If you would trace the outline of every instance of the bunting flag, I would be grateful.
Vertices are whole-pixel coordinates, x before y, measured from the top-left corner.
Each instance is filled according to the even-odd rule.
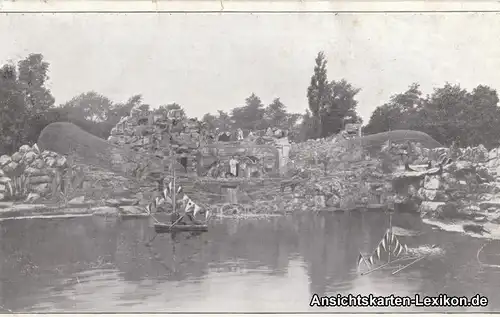
[[[13,189],[11,182],[12,181],[8,181],[6,184],[7,187],[11,196],[15,195],[14,194]]]
[[[199,205],[195,204],[194,209],[194,215],[196,218],[196,216],[202,209]]]
[[[370,265],[367,260],[362,254],[363,253],[359,253],[358,262],[358,267],[363,263],[368,267],[370,267]]]
[[[378,259],[382,258],[380,257],[381,253],[381,245],[380,242],[376,249],[376,253],[375,251],[377,258]]]
[[[368,259],[368,262],[370,266],[372,266],[374,262],[373,257],[374,256],[370,256]]]
[[[207,221],[208,220],[211,213],[211,210],[209,209],[207,209],[205,213],[205,220]]]
[[[386,247],[387,235],[382,239],[381,245],[382,243],[382,247],[384,251],[387,251]]]
[[[166,197],[170,198],[170,193],[168,189],[169,188],[165,188],[163,191],[163,198],[166,199],[168,198]]]
[[[189,196],[184,193],[182,186],[178,186],[176,192],[175,190],[176,195],[182,195],[182,197],[179,201],[185,204],[184,213],[193,212],[195,216],[203,210],[203,208],[190,199]],[[174,188],[172,180],[162,192],[164,198],[156,198],[154,202],[153,202],[155,206],[151,205],[151,204],[147,206],[148,211],[155,209],[156,205],[158,205],[164,202],[173,203],[173,199],[171,198]],[[210,214],[209,210],[206,210],[205,214],[206,220],[208,219]]]
[[[400,247],[396,254],[397,257],[400,256],[404,249],[400,244]]]
[[[168,189],[164,189],[163,194],[163,198],[167,203],[172,204],[173,202],[168,192]]]
[[[192,207],[193,208],[195,205],[195,203],[190,199],[189,199],[186,205],[185,210],[186,213],[190,211]]]
[[[407,254],[408,248],[406,245],[401,243],[393,233],[388,230],[371,255],[366,262],[371,266],[374,262],[382,259],[382,252],[389,252],[397,257],[403,254]],[[358,265],[360,263],[358,258]]]
[[[151,210],[151,204],[148,204],[146,207],[147,212],[151,214],[152,213]]]
[[[392,231],[390,233],[390,243],[393,243],[396,239],[397,241],[396,237]]]
[[[166,200],[164,198],[156,197],[155,202],[156,206],[163,204]]]
[[[365,262],[363,257],[361,253],[359,253],[358,260],[358,267],[360,266],[362,262]]]

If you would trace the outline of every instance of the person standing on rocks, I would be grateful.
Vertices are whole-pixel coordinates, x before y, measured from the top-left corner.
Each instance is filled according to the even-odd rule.
[[[229,161],[230,168],[230,172],[233,176],[237,177],[238,175],[238,169],[239,161],[235,158],[234,154]]]

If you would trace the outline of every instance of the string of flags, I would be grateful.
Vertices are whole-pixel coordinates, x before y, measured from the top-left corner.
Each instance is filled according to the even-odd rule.
[[[179,200],[185,205],[184,213],[188,213],[192,212],[194,217],[204,209],[193,201],[188,195],[183,192],[183,188],[179,185],[175,192],[176,196],[183,197]],[[155,201],[151,203],[146,207],[149,213],[157,206],[165,202],[169,204],[173,204],[172,194],[174,191],[172,182],[170,182],[167,187],[163,191],[162,198],[157,197]],[[208,208],[205,213],[205,219],[209,219],[210,211]]]
[[[363,262],[367,267],[371,267],[376,261],[381,261],[381,256],[384,251],[387,255],[389,252],[396,257],[408,254],[408,249],[407,245],[400,242],[397,238],[392,231],[388,230],[384,236],[375,249],[369,257],[364,256],[360,253],[358,257],[358,268]]]

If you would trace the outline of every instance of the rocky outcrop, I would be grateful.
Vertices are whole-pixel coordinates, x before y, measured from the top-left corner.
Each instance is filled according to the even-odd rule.
[[[338,209],[373,208],[378,209],[390,205],[396,198],[392,187],[390,170],[384,172],[384,157],[371,155],[364,147],[345,147],[344,137],[340,135],[335,138],[328,140],[324,139],[307,141],[293,145],[290,155],[290,170],[300,171],[300,177],[295,177],[297,183],[293,192],[286,192],[282,199],[286,208],[303,210]]]
[[[32,147],[23,144],[18,151],[10,156],[4,154],[0,158],[0,200],[13,200],[23,198],[28,198],[31,200],[45,196],[51,192],[52,184],[57,172],[61,172],[68,166],[66,157],[50,151],[45,151],[41,152],[36,145]]]
[[[495,180],[496,173],[490,162],[492,156],[482,145],[472,148],[453,148],[440,147],[431,140],[426,140],[434,146],[430,148],[424,147],[425,142],[415,142],[403,140],[399,142],[384,142],[378,151],[358,145],[364,142],[359,140],[346,147],[347,141],[339,137],[328,140],[309,141],[293,145],[291,159],[296,167],[308,172],[311,176],[308,180],[301,182],[291,202],[300,203],[301,209],[331,207],[345,209],[351,207],[383,206],[403,211],[418,210],[427,217],[434,217],[442,210],[448,210],[454,205],[460,212],[486,208],[485,199],[495,202],[500,200],[495,198],[500,191]],[[410,169],[404,168],[404,163],[408,163]]]
[[[166,115],[161,115],[155,114],[149,111],[143,111],[133,108],[129,116],[123,117],[119,122],[112,130],[108,141],[112,144],[132,149],[138,152],[148,153],[161,159],[167,157],[172,153],[182,154],[188,157],[194,158],[199,147],[205,144],[212,142],[214,136],[204,124],[196,119],[178,118],[170,118]],[[193,163],[196,160],[189,160]]]
[[[430,151],[424,151],[420,161],[429,161],[434,167],[430,169],[422,166],[415,171],[403,171],[395,174],[395,179],[400,178],[409,179],[413,177],[414,181],[406,193],[408,199],[413,199],[420,202],[420,210],[422,217],[431,219],[448,220],[472,220],[478,217],[482,219],[478,213],[482,211],[489,212],[496,212],[500,206],[495,203],[499,198],[500,187],[496,180],[496,171],[489,166],[488,159],[488,152],[482,145],[472,148],[436,148]]]

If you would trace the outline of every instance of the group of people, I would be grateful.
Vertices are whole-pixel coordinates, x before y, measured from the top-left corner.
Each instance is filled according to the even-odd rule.
[[[243,130],[240,128],[233,133],[228,131],[218,132],[217,141],[222,142],[237,141],[241,141],[245,139],[250,139],[256,136],[251,130],[245,138],[244,134]],[[270,137],[279,138],[288,137],[288,131],[277,128],[268,127],[265,132],[265,136]],[[257,131],[257,136],[263,136],[263,129],[261,132]]]
[[[266,136],[270,137],[281,138],[288,136],[288,131],[277,128],[274,129],[270,127],[266,130]]]
[[[236,141],[240,141],[244,139],[244,134],[242,129],[238,129],[235,133],[232,133],[227,131],[219,133],[218,136],[217,140],[220,142],[227,142],[235,140]]]

